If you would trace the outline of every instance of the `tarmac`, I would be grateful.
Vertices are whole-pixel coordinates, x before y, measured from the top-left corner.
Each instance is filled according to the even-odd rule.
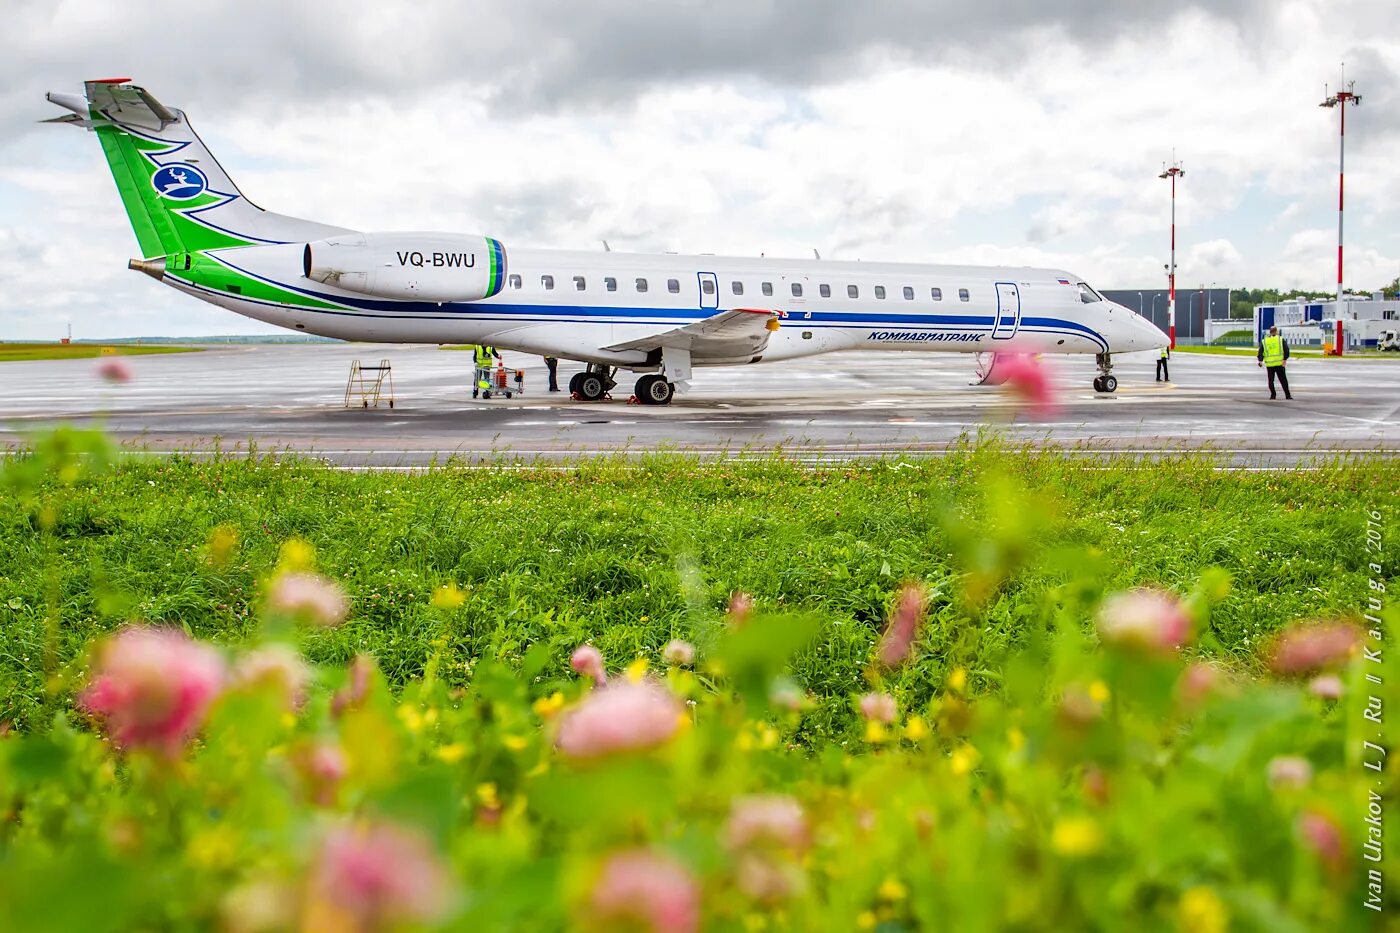
[[[134,376],[128,384],[110,385],[98,378],[95,360],[0,362],[0,448],[18,448],[25,434],[57,422],[104,426],[127,446],[156,452],[299,453],[352,469],[403,469],[456,459],[465,462],[558,462],[581,455],[685,452],[732,459],[781,455],[817,464],[866,457],[935,456],[981,435],[996,434],[1012,445],[1056,446],[1077,457],[1117,450],[1152,457],[1210,450],[1224,467],[1305,466],[1322,456],[1396,456],[1400,448],[1400,358],[1293,358],[1287,367],[1295,399],[1269,401],[1263,372],[1251,357],[1177,353],[1170,362],[1172,382],[1154,383],[1151,353],[1114,359],[1120,389],[1111,396],[1093,392],[1094,363],[1090,357],[1051,357],[1056,412],[1038,419],[1027,414],[1003,388],[973,385],[975,364],[970,354],[844,353],[792,362],[697,370],[689,390],[668,407],[627,405],[633,377],[619,383],[613,401],[586,403],[548,392],[542,359],[506,352],[507,365],[525,369],[525,395],[510,399],[472,400],[470,354],[430,346],[324,345],[224,345],[196,353],[122,357]],[[351,360],[374,366],[382,357],[391,361],[395,405],[367,408],[343,404]],[[560,363],[561,385],[580,366]]]

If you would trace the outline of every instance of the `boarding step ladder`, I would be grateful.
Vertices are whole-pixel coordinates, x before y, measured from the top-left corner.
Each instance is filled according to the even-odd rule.
[[[345,391],[344,404],[346,408],[354,407],[357,400],[360,408],[378,407],[383,399],[392,410],[395,402],[392,368],[389,358],[380,359],[379,365],[369,366],[363,365],[359,359],[355,359],[352,363]]]

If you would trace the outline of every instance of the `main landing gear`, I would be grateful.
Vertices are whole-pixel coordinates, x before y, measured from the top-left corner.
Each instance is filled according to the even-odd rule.
[[[1105,353],[1100,353],[1095,356],[1099,371],[1099,375],[1095,377],[1092,384],[1095,391],[1103,393],[1114,393],[1118,385],[1116,377],[1112,375],[1112,368],[1111,354]]]
[[[605,399],[616,384],[614,377],[617,368],[590,363],[584,372],[575,374],[570,380],[569,387],[572,397],[578,400],[589,401],[599,401]]]
[[[634,392],[637,403],[645,405],[668,405],[674,396],[674,385],[661,374],[647,374],[638,379]]]

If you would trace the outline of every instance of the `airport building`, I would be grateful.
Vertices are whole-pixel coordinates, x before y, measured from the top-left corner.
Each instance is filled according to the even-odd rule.
[[[1350,295],[1342,301],[1332,300],[1295,299],[1277,304],[1255,306],[1253,330],[1256,344],[1271,326],[1278,326],[1282,336],[1292,345],[1321,346],[1335,342],[1339,318],[1342,326],[1344,349],[1376,348],[1388,332],[1392,333],[1400,328],[1400,300],[1385,299],[1380,292],[1369,296]]]

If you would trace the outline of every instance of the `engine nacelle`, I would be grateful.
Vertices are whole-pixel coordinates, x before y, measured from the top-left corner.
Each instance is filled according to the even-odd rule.
[[[506,252],[498,240],[478,235],[414,233],[345,234],[305,244],[302,269],[306,278],[356,292],[394,300],[446,302],[473,301],[494,296],[501,290],[506,277]]]

